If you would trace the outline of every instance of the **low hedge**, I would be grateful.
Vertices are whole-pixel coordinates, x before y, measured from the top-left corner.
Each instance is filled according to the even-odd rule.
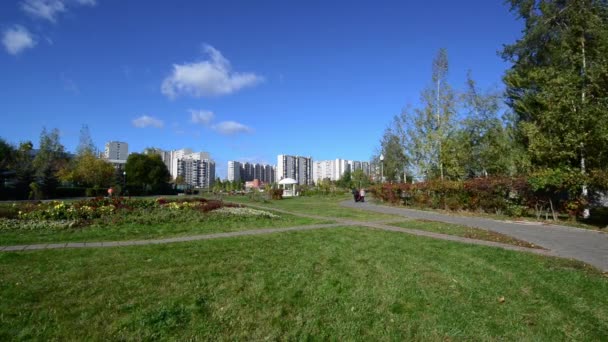
[[[558,214],[565,214],[572,218],[580,217],[584,209],[590,206],[589,199],[593,200],[596,194],[607,190],[608,183],[603,172],[592,172],[586,177],[576,170],[562,169],[553,170],[548,169],[527,176],[513,177],[499,177],[479,178],[462,181],[445,181],[435,180],[410,184],[383,184],[375,186],[371,190],[375,197],[390,203],[416,207],[451,210],[455,211],[460,210],[483,212],[513,216],[523,216],[529,211],[534,211],[538,217],[551,215],[555,220]],[[584,183],[589,187],[589,197],[582,197],[582,191]]]

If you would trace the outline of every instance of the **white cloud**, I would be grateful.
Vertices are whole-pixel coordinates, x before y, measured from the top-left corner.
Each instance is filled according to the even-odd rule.
[[[230,94],[246,87],[255,85],[263,80],[263,77],[250,72],[242,73],[232,71],[231,63],[217,50],[209,45],[205,45],[204,49],[209,59],[192,63],[178,64],[174,64],[172,74],[163,81],[161,87],[161,92],[169,98],[174,98],[180,95],[189,95],[194,97],[217,96]]]
[[[21,3],[21,8],[24,12],[33,17],[47,20],[55,23],[58,15],[63,12],[67,12],[68,6],[74,5],[89,6],[96,6],[96,0],[23,0]]]
[[[96,0],[75,0],[78,4],[88,6],[95,6],[97,4]]]
[[[194,123],[199,124],[208,125],[214,117],[214,113],[210,111],[202,110],[190,110],[191,116],[191,122]]]
[[[56,22],[56,16],[60,13],[66,11],[66,7],[63,0],[24,0],[21,4],[22,10],[31,16],[37,18],[45,19],[52,22]]]
[[[21,26],[17,25],[12,28],[10,28],[4,31],[2,39],[2,43],[9,54],[16,55],[26,49],[34,47],[36,44],[32,34],[25,28]]]
[[[135,127],[139,128],[143,128],[151,126],[158,128],[162,128],[164,125],[163,121],[160,120],[146,115],[144,115],[134,120],[133,119],[132,123]]]
[[[213,129],[222,134],[227,135],[231,135],[239,133],[251,133],[253,130],[249,127],[237,122],[233,121],[225,121],[213,126]]]

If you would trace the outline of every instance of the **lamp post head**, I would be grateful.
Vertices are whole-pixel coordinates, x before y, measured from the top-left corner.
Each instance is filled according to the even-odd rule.
[[[380,161],[383,161],[384,159],[384,157],[382,153],[379,158],[380,158]]]

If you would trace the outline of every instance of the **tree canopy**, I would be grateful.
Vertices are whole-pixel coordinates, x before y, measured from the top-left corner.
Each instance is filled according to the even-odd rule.
[[[522,37],[514,43],[504,47],[502,56],[513,65],[503,78],[507,87],[508,102],[517,115],[517,120],[521,141],[525,144],[534,164],[539,167],[577,167],[606,168],[608,164],[608,63],[608,14],[606,1],[592,0],[562,1],[548,0],[510,0],[511,9],[523,20],[525,27]]]
[[[145,189],[148,187],[164,184],[171,180],[171,176],[165,164],[159,155],[153,154],[149,155],[136,153],[129,154],[125,168],[127,184],[131,186],[137,186]]]

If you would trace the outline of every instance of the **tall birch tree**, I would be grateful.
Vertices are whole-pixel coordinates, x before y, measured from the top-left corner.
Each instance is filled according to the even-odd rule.
[[[453,156],[445,150],[449,144],[448,140],[453,132],[456,109],[456,103],[455,94],[447,80],[449,68],[447,50],[442,48],[438,51],[437,55],[433,61],[431,83],[427,88],[423,90],[421,96],[422,108],[415,109],[409,130],[409,134],[411,141],[411,153],[421,176],[427,179],[438,178],[442,179],[449,175],[447,166],[454,165]]]

